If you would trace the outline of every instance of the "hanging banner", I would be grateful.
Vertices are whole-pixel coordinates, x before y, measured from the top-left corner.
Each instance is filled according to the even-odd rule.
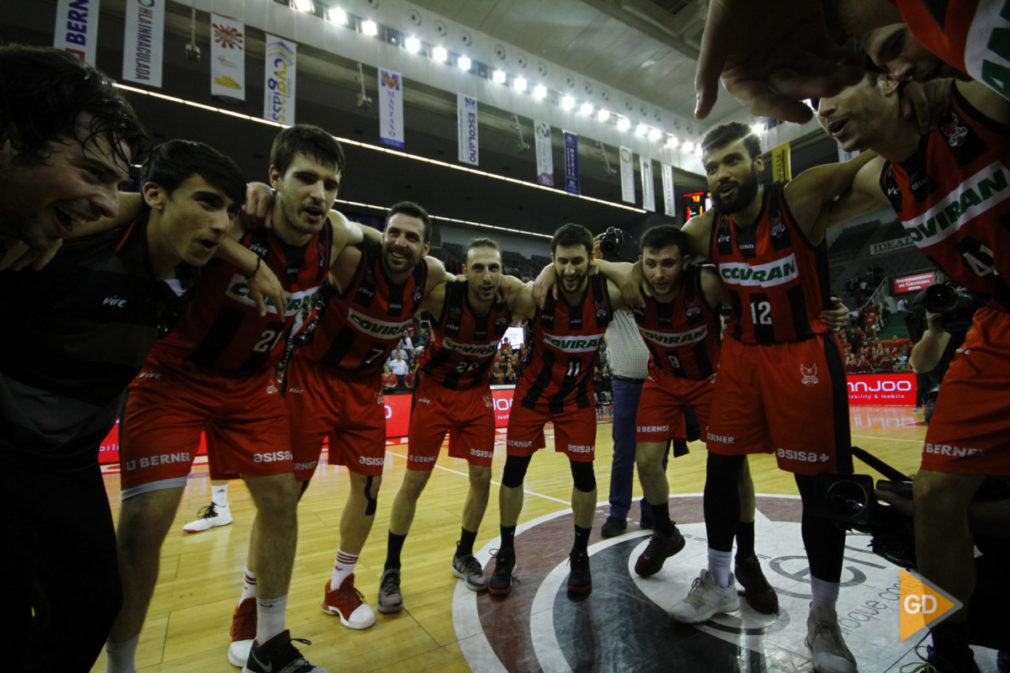
[[[534,120],[534,129],[535,147],[537,170],[537,184],[549,186],[554,186],[552,147],[552,142],[550,126],[547,122]]]
[[[628,203],[635,203],[633,154],[631,149],[620,145],[619,152],[622,200]]]
[[[655,205],[654,182],[652,163],[651,158],[640,155],[640,171],[641,175],[643,200],[642,207],[646,210],[655,212],[656,208]]]
[[[393,146],[400,148],[404,148],[403,99],[403,85],[401,73],[379,67],[378,72],[378,97],[379,107],[380,143]]]
[[[578,138],[577,134],[563,130],[564,142],[565,164],[565,192],[580,195],[578,157]]]
[[[458,93],[457,100],[458,146],[458,161],[476,166],[479,162],[478,129],[477,98]]]
[[[54,33],[54,47],[71,53],[94,67],[96,60],[97,35],[99,14],[99,0],[58,0],[56,14]]]
[[[244,22],[215,12],[211,16],[211,96],[222,96],[245,101],[244,50]]]
[[[295,121],[296,87],[296,69],[297,43],[266,33],[265,38],[265,47],[264,118],[286,125],[293,125]]]
[[[123,80],[134,82],[160,88],[162,84],[162,69],[163,53],[165,0],[127,0],[126,7],[123,53]]]
[[[661,163],[661,178],[663,191],[664,205],[664,214],[670,217],[676,217],[675,200],[675,192],[672,165]]]
[[[771,149],[772,177],[775,182],[791,180],[790,143],[786,142]]]

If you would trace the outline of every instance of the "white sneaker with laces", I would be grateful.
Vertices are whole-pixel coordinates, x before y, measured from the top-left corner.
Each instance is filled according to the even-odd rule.
[[[730,583],[728,587],[721,587],[716,581],[714,576],[707,570],[702,570],[698,578],[694,580],[688,595],[685,599],[673,606],[670,612],[671,617],[680,622],[691,624],[697,624],[707,621],[716,614],[735,611],[739,610],[739,597],[736,591],[734,577],[730,574]]]
[[[858,673],[857,666],[853,655],[844,642],[837,623],[837,616],[834,610],[829,608],[811,608],[807,622],[808,631],[805,643],[810,648],[813,660],[813,668],[816,673]]]
[[[451,568],[453,573],[456,577],[464,580],[467,588],[473,591],[479,592],[487,590],[488,578],[480,563],[472,554],[462,556],[454,556]]]
[[[190,533],[202,532],[214,527],[225,526],[232,523],[232,516],[228,505],[221,506],[212,502],[200,511],[196,520],[190,522],[183,526],[184,531]]]

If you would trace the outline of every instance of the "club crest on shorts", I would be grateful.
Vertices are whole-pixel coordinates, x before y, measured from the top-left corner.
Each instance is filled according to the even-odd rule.
[[[800,363],[801,383],[805,385],[815,385],[819,383],[819,379],[817,375],[818,372],[818,368],[816,363],[808,367]]]
[[[266,393],[269,395],[273,395],[279,393],[279,388],[272,381],[266,388]]]

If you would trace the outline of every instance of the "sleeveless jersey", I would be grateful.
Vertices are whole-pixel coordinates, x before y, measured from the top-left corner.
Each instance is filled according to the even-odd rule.
[[[996,299],[1005,310],[1010,309],[1010,285],[1007,280],[1010,270],[1010,169],[1005,162],[1010,158],[1010,129],[986,118],[976,110],[955,90],[951,115],[939,128],[924,137],[914,155],[902,163],[886,162],[881,177],[881,185],[908,234],[919,248],[947,274],[970,290]]]
[[[425,377],[451,389],[465,390],[489,384],[488,373],[498,349],[498,344],[513,320],[506,302],[493,302],[487,315],[479,316],[475,314],[468,300],[468,283],[465,279],[446,283],[443,309],[432,331],[432,338],[420,357],[419,367]]]
[[[925,47],[948,63],[988,86],[1005,98],[1010,99],[1010,45],[1005,37],[1010,29],[1010,14],[1003,0],[896,0],[896,4],[913,35]]]
[[[412,321],[423,297],[427,275],[427,265],[422,258],[404,283],[393,285],[382,266],[380,245],[374,243],[362,245],[362,256],[351,281],[341,294],[331,282],[326,282],[318,298],[321,308],[306,344],[298,349],[302,357],[343,370],[371,374],[380,374],[383,365]]]
[[[207,266],[190,310],[171,333],[156,346],[151,358],[162,362],[187,361],[226,375],[250,376],[277,365],[283,356],[292,323],[301,309],[310,303],[327,276],[331,264],[332,228],[328,223],[303,246],[289,246],[270,231],[249,232],[241,240],[241,244],[256,253],[281,281],[287,296],[286,315],[280,316],[273,304],[268,304],[267,317],[261,317],[250,294],[245,274],[233,265],[219,260]]]
[[[590,275],[587,289],[580,305],[573,307],[549,295],[544,305],[527,327],[530,338],[515,395],[524,407],[534,409],[546,406],[552,414],[576,408],[582,409],[594,405],[593,380],[598,354],[606,328],[614,315],[607,290],[607,279],[601,274]]]
[[[718,362],[721,338],[721,327],[718,313],[706,303],[701,288],[701,267],[690,264],[685,270],[682,285],[676,297],[670,302],[661,303],[652,298],[646,298],[646,306],[633,308],[633,314],[643,339],[651,354],[650,365],[679,377],[694,380],[706,379],[712,375]]]
[[[764,188],[764,202],[755,224],[743,228],[734,222],[732,216],[717,212],[710,245],[710,256],[730,294],[732,313],[727,333],[742,343],[759,344],[795,342],[831,331],[817,316],[829,304],[828,262],[825,242],[813,247],[796,225],[784,198],[784,183],[774,183]]]

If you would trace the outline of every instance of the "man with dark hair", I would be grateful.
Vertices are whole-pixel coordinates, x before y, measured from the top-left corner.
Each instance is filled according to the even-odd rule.
[[[425,209],[414,202],[399,202],[388,210],[381,242],[346,248],[337,256],[319,298],[316,314],[305,328],[307,343],[296,350],[288,368],[286,400],[291,418],[295,465],[316,465],[324,439],[329,438],[328,464],[347,466],[350,488],[340,523],[340,540],[331,574],[324,588],[323,612],[336,616],[348,628],[363,629],[375,624],[375,614],[354,585],[354,568],[374,521],[385,455],[386,423],[382,393],[382,367],[412,321],[422,303],[435,287],[451,279],[439,261],[427,256],[432,225]]]
[[[155,341],[182,313],[198,267],[208,262],[226,235],[245,197],[245,184],[236,164],[207,145],[173,140],[157,148],[144,170],[143,212],[124,228],[109,220],[76,223],[61,254],[41,272],[0,272],[0,317],[7,326],[0,355],[0,485],[5,515],[0,530],[7,545],[3,558],[3,576],[6,580],[5,623],[12,625],[12,653],[3,666],[9,670],[89,672],[119,608],[121,597],[112,517],[97,460],[99,444],[116,422],[127,384],[139,370]]]
[[[276,366],[285,354],[294,318],[311,301],[342,250],[362,241],[363,230],[331,210],[342,177],[343,153],[332,136],[320,128],[301,125],[281,130],[273,146],[294,146],[293,152],[282,153],[288,167],[270,166],[269,181],[276,193],[270,210],[271,229],[235,227],[226,260],[208,266],[189,312],[152,353],[132,385],[121,427],[122,506],[118,529],[118,545],[125,603],[108,640],[108,673],[132,672],[139,634],[158,575],[159,549],[173,521],[202,433],[206,433],[213,478],[243,476],[257,509],[250,544],[245,586],[233,619],[229,661],[251,673],[265,673],[296,665],[305,671],[322,671],[303,660],[285,628],[285,609],[296,544],[298,481],[309,478],[292,459],[289,419],[277,380]],[[251,296],[251,285],[267,269],[281,279],[286,301],[268,303],[261,311]]]
[[[30,249],[31,259],[53,252],[78,223],[116,216],[118,209],[118,185],[129,178],[129,165],[143,163],[149,147],[147,135],[129,104],[103,74],[68,53],[56,49],[11,45],[0,47],[0,227],[0,252],[11,252],[3,262],[8,266],[16,256]]]
[[[780,468],[794,473],[803,502],[802,534],[810,563],[813,600],[808,621],[807,645],[812,649],[815,670],[824,673],[856,671],[855,661],[842,639],[835,612],[846,532],[813,513],[817,496],[814,475],[824,472],[851,472],[847,395],[839,344],[820,314],[833,303],[824,279],[828,268],[821,213],[829,202],[850,187],[855,173],[870,157],[858,157],[845,164],[811,168],[789,183],[763,186],[757,182],[763,163],[746,125],[735,123],[713,128],[702,141],[704,166],[715,207],[684,225],[693,253],[708,256],[714,263],[729,295],[732,312],[721,354],[706,437],[708,456],[704,503],[709,567],[701,572],[688,597],[670,611],[676,620],[698,624],[721,612],[735,610],[739,604],[730,569],[733,541],[740,517],[739,479],[747,454],[775,451]]]
[[[449,433],[449,455],[469,461],[469,488],[463,510],[461,534],[451,564],[452,573],[465,581],[467,588],[478,592],[486,589],[487,579],[482,567],[473,555],[474,542],[488,502],[495,434],[495,414],[491,395],[489,373],[501,340],[510,324],[532,316],[535,308],[520,279],[502,274],[501,250],[496,242],[485,237],[471,240],[465,250],[464,278],[436,286],[419,308],[435,316],[432,337],[419,360],[420,375],[415,389],[410,421],[407,470],[393,503],[387,546],[387,556],[378,597],[378,609],[385,614],[403,609],[400,588],[401,550],[415,514],[416,503],[430,476],[445,435]]]
[[[1008,409],[1006,390],[1010,357],[1010,286],[1006,279],[1010,271],[1010,245],[1007,159],[1010,155],[1007,128],[1010,123],[1010,102],[977,81],[956,81],[950,108],[937,129],[924,135],[900,114],[899,85],[892,78],[867,76],[862,82],[833,97],[817,101],[818,122],[847,150],[871,149],[880,155],[861,169],[850,193],[831,210],[829,222],[843,221],[885,203],[891,204],[911,239],[946,274],[971,291],[990,298],[988,305],[976,311],[964,345],[958,349],[945,375],[925,439],[921,467],[914,481],[916,559],[921,573],[967,605],[975,582],[972,533],[968,523],[968,509],[986,476],[1010,477],[1010,454],[1007,436]],[[963,610],[932,628],[931,664],[940,672],[977,670],[969,644],[966,614]]]

